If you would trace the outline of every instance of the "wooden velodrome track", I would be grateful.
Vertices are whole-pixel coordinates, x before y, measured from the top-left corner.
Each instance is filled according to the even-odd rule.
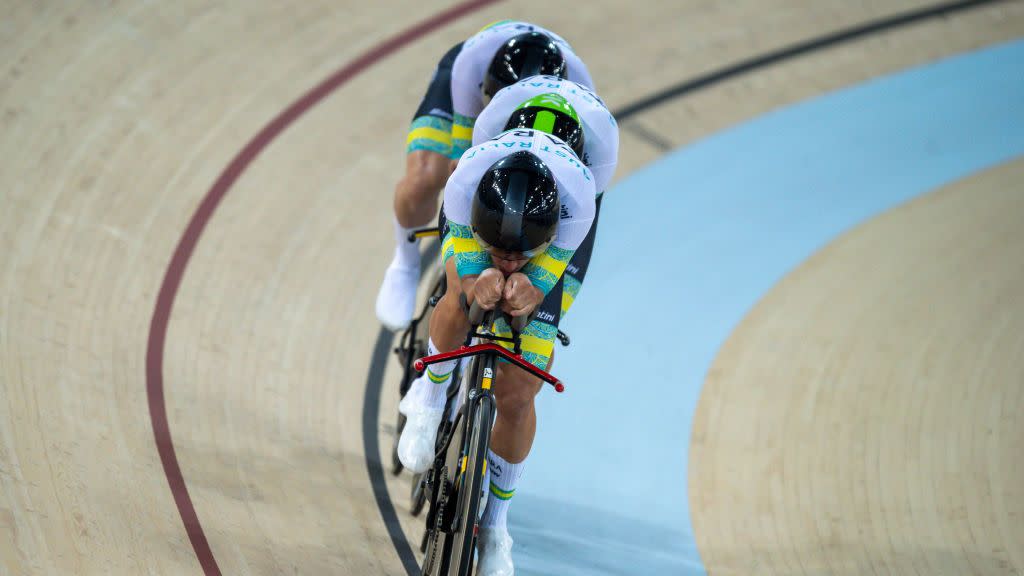
[[[748,0],[737,2],[494,2],[436,19],[453,5],[416,2],[248,2],[82,3],[5,1],[0,8],[0,486],[0,574],[405,574],[393,532],[420,533],[397,499],[398,526],[384,522],[367,467],[391,442],[387,429],[368,443],[363,432],[367,371],[379,333],[372,302],[391,250],[390,209],[408,122],[440,53],[490,20],[530,18],[563,34],[588,63],[602,95],[616,111],[693,78],[800,42],[932,6],[928,1]],[[1024,339],[1023,162],[1017,161],[944,188],[858,228],[812,258],[762,300],[721,351],[702,393],[691,449],[690,501],[700,553],[711,574],[1024,574]],[[763,112],[869,78],[1024,35],[1024,2],[988,2],[882,29],[751,70],[631,113],[623,123],[620,178],[667,151]],[[341,68],[432,17],[431,25],[356,66],[304,102],[298,99]],[[390,423],[397,395],[385,388],[375,409]],[[859,384],[815,391],[810,373]],[[776,385],[770,397],[744,384],[767,373]],[[405,494],[407,477],[389,481],[391,493]],[[855,467],[845,455],[855,453],[874,467]],[[943,225],[968,213],[972,226]],[[837,334],[809,346],[807,334]]]

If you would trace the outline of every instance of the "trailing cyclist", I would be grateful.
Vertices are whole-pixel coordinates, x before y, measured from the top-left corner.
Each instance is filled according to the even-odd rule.
[[[593,85],[587,68],[564,39],[546,29],[526,22],[506,20],[488,26],[464,42],[450,49],[441,59],[412,123],[408,137],[405,175],[396,186],[394,199],[396,248],[376,300],[376,313],[382,324],[393,330],[400,330],[408,325],[412,317],[420,269],[418,245],[405,241],[410,230],[430,224],[437,213],[437,198],[452,170],[451,166],[471,144],[475,119],[498,90],[529,76],[543,74],[570,79],[587,86]]]

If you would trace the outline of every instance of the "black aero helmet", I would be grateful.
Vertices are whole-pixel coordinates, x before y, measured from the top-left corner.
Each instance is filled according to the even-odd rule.
[[[555,237],[560,211],[559,191],[551,171],[538,157],[527,151],[518,151],[501,159],[488,168],[480,182],[473,200],[471,219],[471,225],[474,236],[485,248],[498,248],[506,251],[523,253],[526,257],[531,257],[545,250]]]
[[[549,36],[538,32],[527,32],[513,37],[506,41],[496,52],[484,78],[482,89],[485,96],[492,97],[499,90],[529,76],[540,75],[549,75],[565,78],[567,74],[567,66],[561,50]]]
[[[503,130],[526,128],[541,131],[554,135],[563,141],[582,159],[585,144],[583,127],[575,110],[565,97],[555,93],[545,93],[533,97],[521,103],[511,115]]]

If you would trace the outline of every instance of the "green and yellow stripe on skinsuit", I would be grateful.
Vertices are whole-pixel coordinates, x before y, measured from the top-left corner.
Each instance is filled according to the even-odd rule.
[[[468,226],[457,224],[449,220],[448,225],[449,231],[442,245],[442,250],[445,264],[451,256],[455,257],[456,267],[459,277],[478,275],[487,269],[494,266],[489,255],[473,236],[472,229]]]
[[[546,295],[550,292],[563,274],[575,251],[559,248],[551,244],[542,254],[533,257],[523,268],[522,272]]]
[[[474,238],[470,227],[458,224],[448,220],[449,231],[442,244],[443,263],[454,256],[459,277],[478,275],[493,265],[490,255]],[[546,296],[554,287],[565,270],[575,251],[555,247],[551,245],[542,253],[532,258],[522,269],[533,285],[540,289]],[[522,355],[530,363],[542,369],[548,366],[557,334],[557,327],[534,319],[520,335]],[[502,319],[498,319],[491,328],[497,336],[511,337],[511,327]],[[511,343],[499,342],[504,347],[513,350]],[[575,291],[570,297],[570,302],[579,289],[577,281]],[[562,307],[566,308],[564,291]]]
[[[456,268],[460,277],[479,274],[493,265],[490,255],[473,236],[472,229],[468,226],[457,224],[448,220],[449,231],[442,244],[442,252],[443,262],[454,256],[456,260]],[[552,290],[562,276],[575,251],[551,245],[542,253],[532,258],[521,270],[532,282],[538,288],[546,295]]]
[[[454,122],[451,128],[451,144],[450,159],[457,159],[461,158],[462,154],[472,146],[472,138],[476,118],[469,117],[456,113],[454,115]]]
[[[564,319],[568,311],[573,304],[581,288],[581,282],[574,277],[570,273],[565,273],[563,277],[563,287],[561,303],[561,318]]]
[[[506,501],[510,499],[515,494],[515,489],[507,491],[503,490],[499,487],[492,481],[490,483],[490,494],[501,500]]]
[[[545,322],[534,320],[520,334],[521,352],[525,360],[539,368],[546,369],[551,357],[557,333],[557,327]],[[495,321],[492,330],[497,336],[511,338],[512,334],[511,328],[503,318]],[[496,342],[508,350],[513,350],[513,345],[508,342]]]
[[[452,122],[435,116],[423,116],[416,118],[412,123],[407,138],[407,153],[419,150],[427,150],[449,157],[452,149]]]

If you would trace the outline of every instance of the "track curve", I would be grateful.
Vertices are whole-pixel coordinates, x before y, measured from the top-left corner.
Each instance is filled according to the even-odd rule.
[[[247,142],[302,93],[398,31],[430,18],[430,7],[388,3],[353,7],[320,0],[284,7],[269,3],[80,6],[55,3],[14,4],[4,9],[0,79],[2,178],[0,229],[0,570],[11,574],[214,573],[167,486],[161,452],[146,414],[160,412],[160,399],[146,393],[162,377],[167,430],[174,433],[175,457],[217,569],[225,573],[404,573],[390,534],[399,526],[382,521],[366,462],[378,459],[362,430],[368,402],[364,376],[375,347],[372,298],[390,246],[388,207],[408,114],[420,95],[422,80],[440,52],[489,20],[544,14],[543,23],[565,34],[592,66],[601,93],[615,108],[708,71],[827,33],[925,7],[926,2],[812,3],[793,0],[716,5],[650,4],[644,12],[607,0],[592,3],[586,12],[534,1],[491,7],[417,41],[292,122],[242,173],[224,172]],[[676,147],[778,106],[918,63],[1021,35],[1020,3],[1006,1],[802,57],[638,114],[623,124],[622,175]],[[172,311],[163,281],[170,255],[199,208],[214,181],[233,173],[233,193],[222,198],[179,280]],[[154,300],[166,311],[166,333],[153,340]],[[398,505],[396,522],[414,538],[417,528]],[[395,399],[384,390],[379,413],[393,414]],[[613,21],[621,42],[609,43],[601,33]],[[406,489],[401,478],[385,480],[389,494]],[[163,353],[162,371],[154,372],[158,347]]]

